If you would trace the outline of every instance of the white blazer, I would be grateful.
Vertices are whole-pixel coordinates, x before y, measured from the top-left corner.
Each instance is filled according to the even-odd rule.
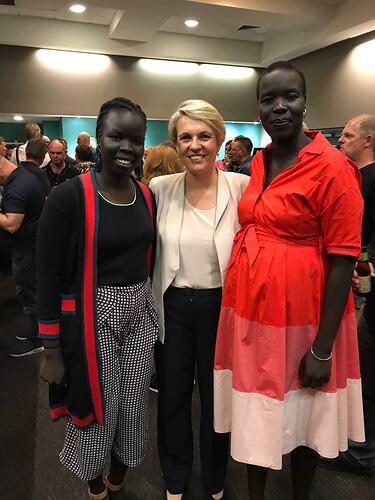
[[[164,310],[163,297],[165,292],[173,281],[179,268],[179,243],[185,198],[185,180],[186,172],[156,177],[152,179],[149,186],[155,195],[157,207],[157,231],[156,254],[152,288],[159,321],[159,340],[164,343],[165,334],[164,323]],[[217,201],[214,240],[220,269],[222,285],[224,285],[225,271],[231,255],[233,239],[240,227],[237,216],[237,204],[248,184],[250,178],[246,175],[218,170],[218,178]]]

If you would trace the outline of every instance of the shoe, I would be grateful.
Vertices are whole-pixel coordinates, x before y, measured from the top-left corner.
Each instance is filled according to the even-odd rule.
[[[149,387],[152,392],[158,393],[158,381],[156,373],[151,376],[150,385]]]
[[[44,349],[42,341],[39,339],[26,339],[13,348],[8,354],[9,356],[19,358],[17,357],[22,357],[26,356],[43,351]]]
[[[121,483],[116,485],[111,483],[108,478],[109,477],[109,473],[104,476],[104,482],[107,487],[109,491],[116,492],[121,490],[124,485],[125,481],[125,476]]]
[[[90,499],[93,500],[106,500],[110,498],[109,495],[108,490],[106,485],[105,488],[103,492],[96,494],[92,493],[89,487],[88,490],[88,494]]]
[[[370,469],[366,469],[360,466],[353,463],[349,459],[345,457],[345,452],[340,453],[338,457],[331,459],[321,457],[318,462],[318,466],[322,468],[331,470],[348,472],[359,475],[371,475],[375,473],[375,468]]]
[[[16,335],[15,338],[20,341],[24,341],[29,339],[31,338],[25,335]]]
[[[208,494],[207,497],[208,500],[216,500],[212,495]],[[224,490],[223,495],[219,500],[225,500],[226,496],[225,498],[225,492]]]

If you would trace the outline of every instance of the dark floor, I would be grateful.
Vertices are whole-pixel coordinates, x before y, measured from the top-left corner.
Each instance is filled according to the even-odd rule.
[[[15,334],[22,326],[20,311],[14,297],[13,279],[0,276],[0,377],[3,389],[0,393],[0,500],[82,500],[87,498],[85,488],[76,478],[59,464],[57,455],[62,443],[64,432],[64,423],[52,424],[49,419],[47,407],[47,387],[38,377],[40,357],[35,355],[19,359],[14,359],[7,356],[7,350],[12,345]],[[150,393],[151,402],[150,447],[149,452],[142,466],[129,471],[124,491],[112,495],[112,500],[163,500],[163,483],[158,462],[155,443],[156,394]],[[315,480],[312,500],[375,500],[375,477],[358,477],[348,473],[339,473],[318,469]],[[226,492],[228,500],[247,500],[245,467],[231,460],[228,471]],[[267,500],[287,500],[292,499],[288,471],[288,459],[286,458],[284,471],[270,473]],[[189,487],[183,500],[205,500],[199,477],[199,460],[196,447],[195,463]],[[197,392],[194,397],[194,418],[196,435],[198,424],[199,404]]]

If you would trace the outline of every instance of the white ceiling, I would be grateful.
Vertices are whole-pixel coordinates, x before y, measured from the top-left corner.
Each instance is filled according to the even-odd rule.
[[[375,30],[375,0],[86,0],[79,0],[88,7],[84,14],[73,14],[67,9],[74,1],[56,0],[16,0],[16,6],[0,6],[0,44],[83,51],[132,56],[231,64],[263,66],[277,59],[290,59],[334,43]],[[188,18],[196,18],[200,24],[194,29],[185,28],[184,21]],[[236,31],[243,24],[257,27],[248,31]]]

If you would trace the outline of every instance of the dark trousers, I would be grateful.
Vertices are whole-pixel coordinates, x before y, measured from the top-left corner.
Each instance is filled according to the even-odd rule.
[[[200,451],[202,478],[206,492],[211,495],[223,490],[228,457],[229,435],[215,433],[213,427],[213,370],[216,336],[221,303],[222,288],[205,290],[189,289],[181,289],[170,287],[164,295],[165,319],[165,344],[158,342],[156,348],[156,363],[159,387],[158,396],[158,442],[159,456],[167,490],[175,494],[182,493],[186,487],[191,472],[193,456],[192,414],[192,396],[196,364],[201,404],[200,433]]]
[[[35,257],[35,246],[31,246],[28,249],[20,251],[16,250],[12,252],[12,269],[16,287],[17,296],[22,306],[24,314],[28,320],[28,324],[25,336],[32,338],[37,337],[38,331],[36,297],[36,280]]]
[[[371,470],[375,469],[375,280],[372,278],[372,290],[366,301],[364,312],[358,326],[359,349],[364,414],[366,443],[357,443],[351,442],[348,451],[345,455],[352,465],[361,469],[367,470]]]

